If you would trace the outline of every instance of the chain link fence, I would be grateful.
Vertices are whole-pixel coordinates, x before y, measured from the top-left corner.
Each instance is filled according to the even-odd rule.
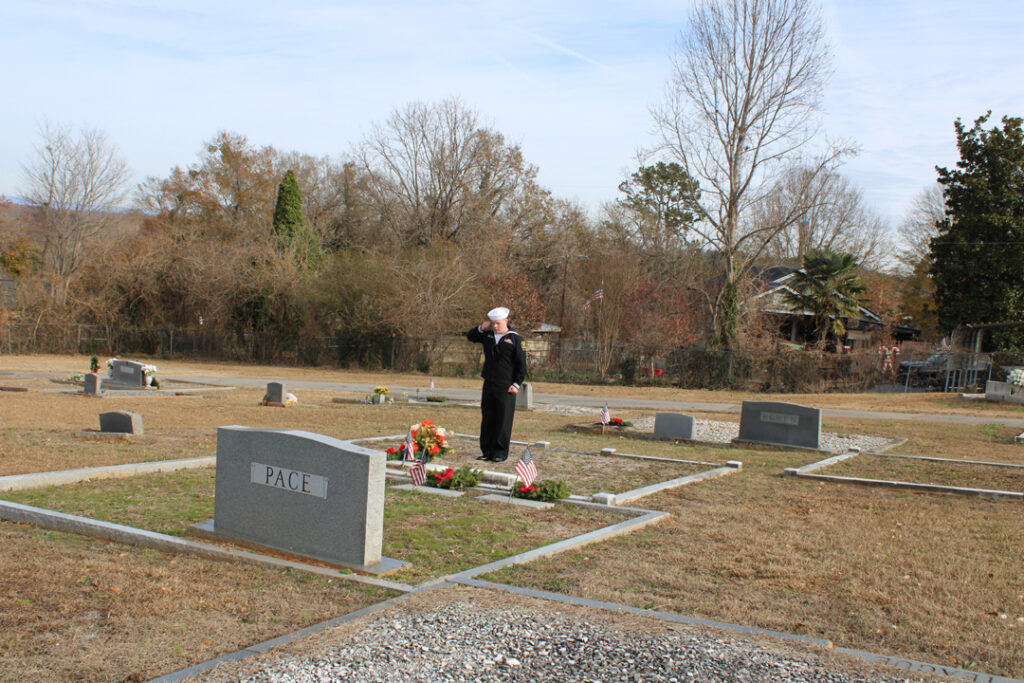
[[[526,342],[532,380],[671,386],[787,393],[888,391],[897,392],[921,391],[982,392],[988,379],[1004,380],[1010,369],[1024,365],[1023,353],[973,353],[946,351],[902,354],[891,352],[833,354],[783,348],[767,351],[723,351],[694,346],[641,350],[629,345],[601,346],[587,339],[550,339],[537,335]],[[444,376],[477,376],[482,363],[480,348],[459,336],[428,338],[348,335],[340,332],[333,335],[285,337],[248,331],[233,334],[201,327],[157,329],[111,328],[82,324],[61,325],[8,322],[0,324],[0,354],[65,353],[108,356],[136,354],[154,357],[223,360],[288,365],[358,367],[373,370],[413,371]]]

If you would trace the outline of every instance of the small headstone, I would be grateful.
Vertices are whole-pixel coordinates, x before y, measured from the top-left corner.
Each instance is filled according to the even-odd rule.
[[[267,385],[265,400],[268,403],[283,405],[286,398],[286,392],[284,384],[280,382],[269,382]]]
[[[118,410],[102,413],[99,415],[100,423],[100,431],[104,433],[129,434],[140,435],[144,433],[141,414],[127,410]]]
[[[531,383],[523,383],[516,395],[516,410],[533,410],[533,389]]]
[[[109,380],[110,384],[123,385],[133,388],[141,388],[146,386],[146,377],[143,363],[135,361],[126,361],[117,359],[112,362],[111,372]]]
[[[87,373],[84,378],[84,393],[92,395],[98,395],[102,393],[103,378],[95,373]]]
[[[302,431],[258,429],[239,426],[218,428],[217,445],[214,533],[378,574],[388,573],[402,566],[403,562],[381,557],[385,480],[385,455],[383,451],[367,449],[326,436]]]
[[[675,438],[680,438],[692,440],[694,437],[694,428],[695,422],[694,417],[682,414],[662,412],[664,413],[657,413],[655,418],[654,435]]]
[[[1009,383],[989,380],[986,383],[985,395],[986,399],[995,400],[1005,400],[1009,398],[1011,392]]]
[[[745,401],[742,403],[739,436],[739,441],[751,441],[786,446],[792,446],[816,449],[820,448],[820,440],[821,410],[790,403]]]

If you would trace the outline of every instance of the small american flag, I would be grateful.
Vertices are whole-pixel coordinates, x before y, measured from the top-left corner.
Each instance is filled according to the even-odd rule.
[[[423,485],[426,481],[426,473],[424,463],[420,460],[416,460],[410,468],[409,473],[414,486],[418,486]]]
[[[584,310],[588,309],[594,301],[601,300],[604,298],[603,288],[598,288],[593,294],[583,305],[582,308]]]
[[[412,426],[410,428],[405,441],[404,460],[411,461],[416,459],[412,436]]]
[[[537,476],[537,471],[528,445],[523,454],[515,466],[514,470],[516,474],[522,482],[524,486],[530,486]]]
[[[609,424],[611,418],[607,403],[606,403],[601,410],[600,419],[601,424],[605,425]]]
[[[432,392],[435,388],[434,378],[432,376],[430,377],[429,388]]]

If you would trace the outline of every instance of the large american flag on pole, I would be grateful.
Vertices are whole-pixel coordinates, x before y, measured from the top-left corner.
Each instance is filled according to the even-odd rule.
[[[607,425],[610,421],[610,413],[606,402],[601,411],[600,417],[600,421],[602,425]]]
[[[591,306],[593,302],[598,300],[602,300],[604,297],[603,287],[595,290],[595,291],[587,301],[583,304],[582,309],[585,310]]]
[[[515,473],[522,482],[524,486],[530,486],[537,476],[537,470],[528,445],[523,454],[515,466]]]

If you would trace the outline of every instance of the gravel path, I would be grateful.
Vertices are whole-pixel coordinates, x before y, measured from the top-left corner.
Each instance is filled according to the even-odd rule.
[[[332,635],[333,644],[325,647],[317,654],[286,657],[241,678],[219,678],[207,680],[239,680],[249,683],[310,683],[340,681],[353,683],[393,681],[546,681],[611,682],[768,681],[847,683],[852,682],[906,682],[906,676],[888,676],[859,661],[809,649],[786,648],[784,644],[764,644],[662,623],[635,624],[626,627],[606,621],[597,609],[586,613],[524,609],[513,606],[483,607],[459,600],[416,611],[387,610],[349,633]]]
[[[876,451],[891,445],[893,441],[885,437],[855,434],[841,434],[822,432],[820,442],[820,448],[832,452],[845,451],[855,446],[863,451]],[[729,443],[739,435],[739,422],[695,419],[695,440],[716,443]],[[564,415],[580,415],[593,416],[596,420],[599,414],[592,408],[551,404],[541,404],[536,408],[541,411],[554,412]],[[634,430],[645,433],[653,433],[655,417],[645,417],[631,420]]]

